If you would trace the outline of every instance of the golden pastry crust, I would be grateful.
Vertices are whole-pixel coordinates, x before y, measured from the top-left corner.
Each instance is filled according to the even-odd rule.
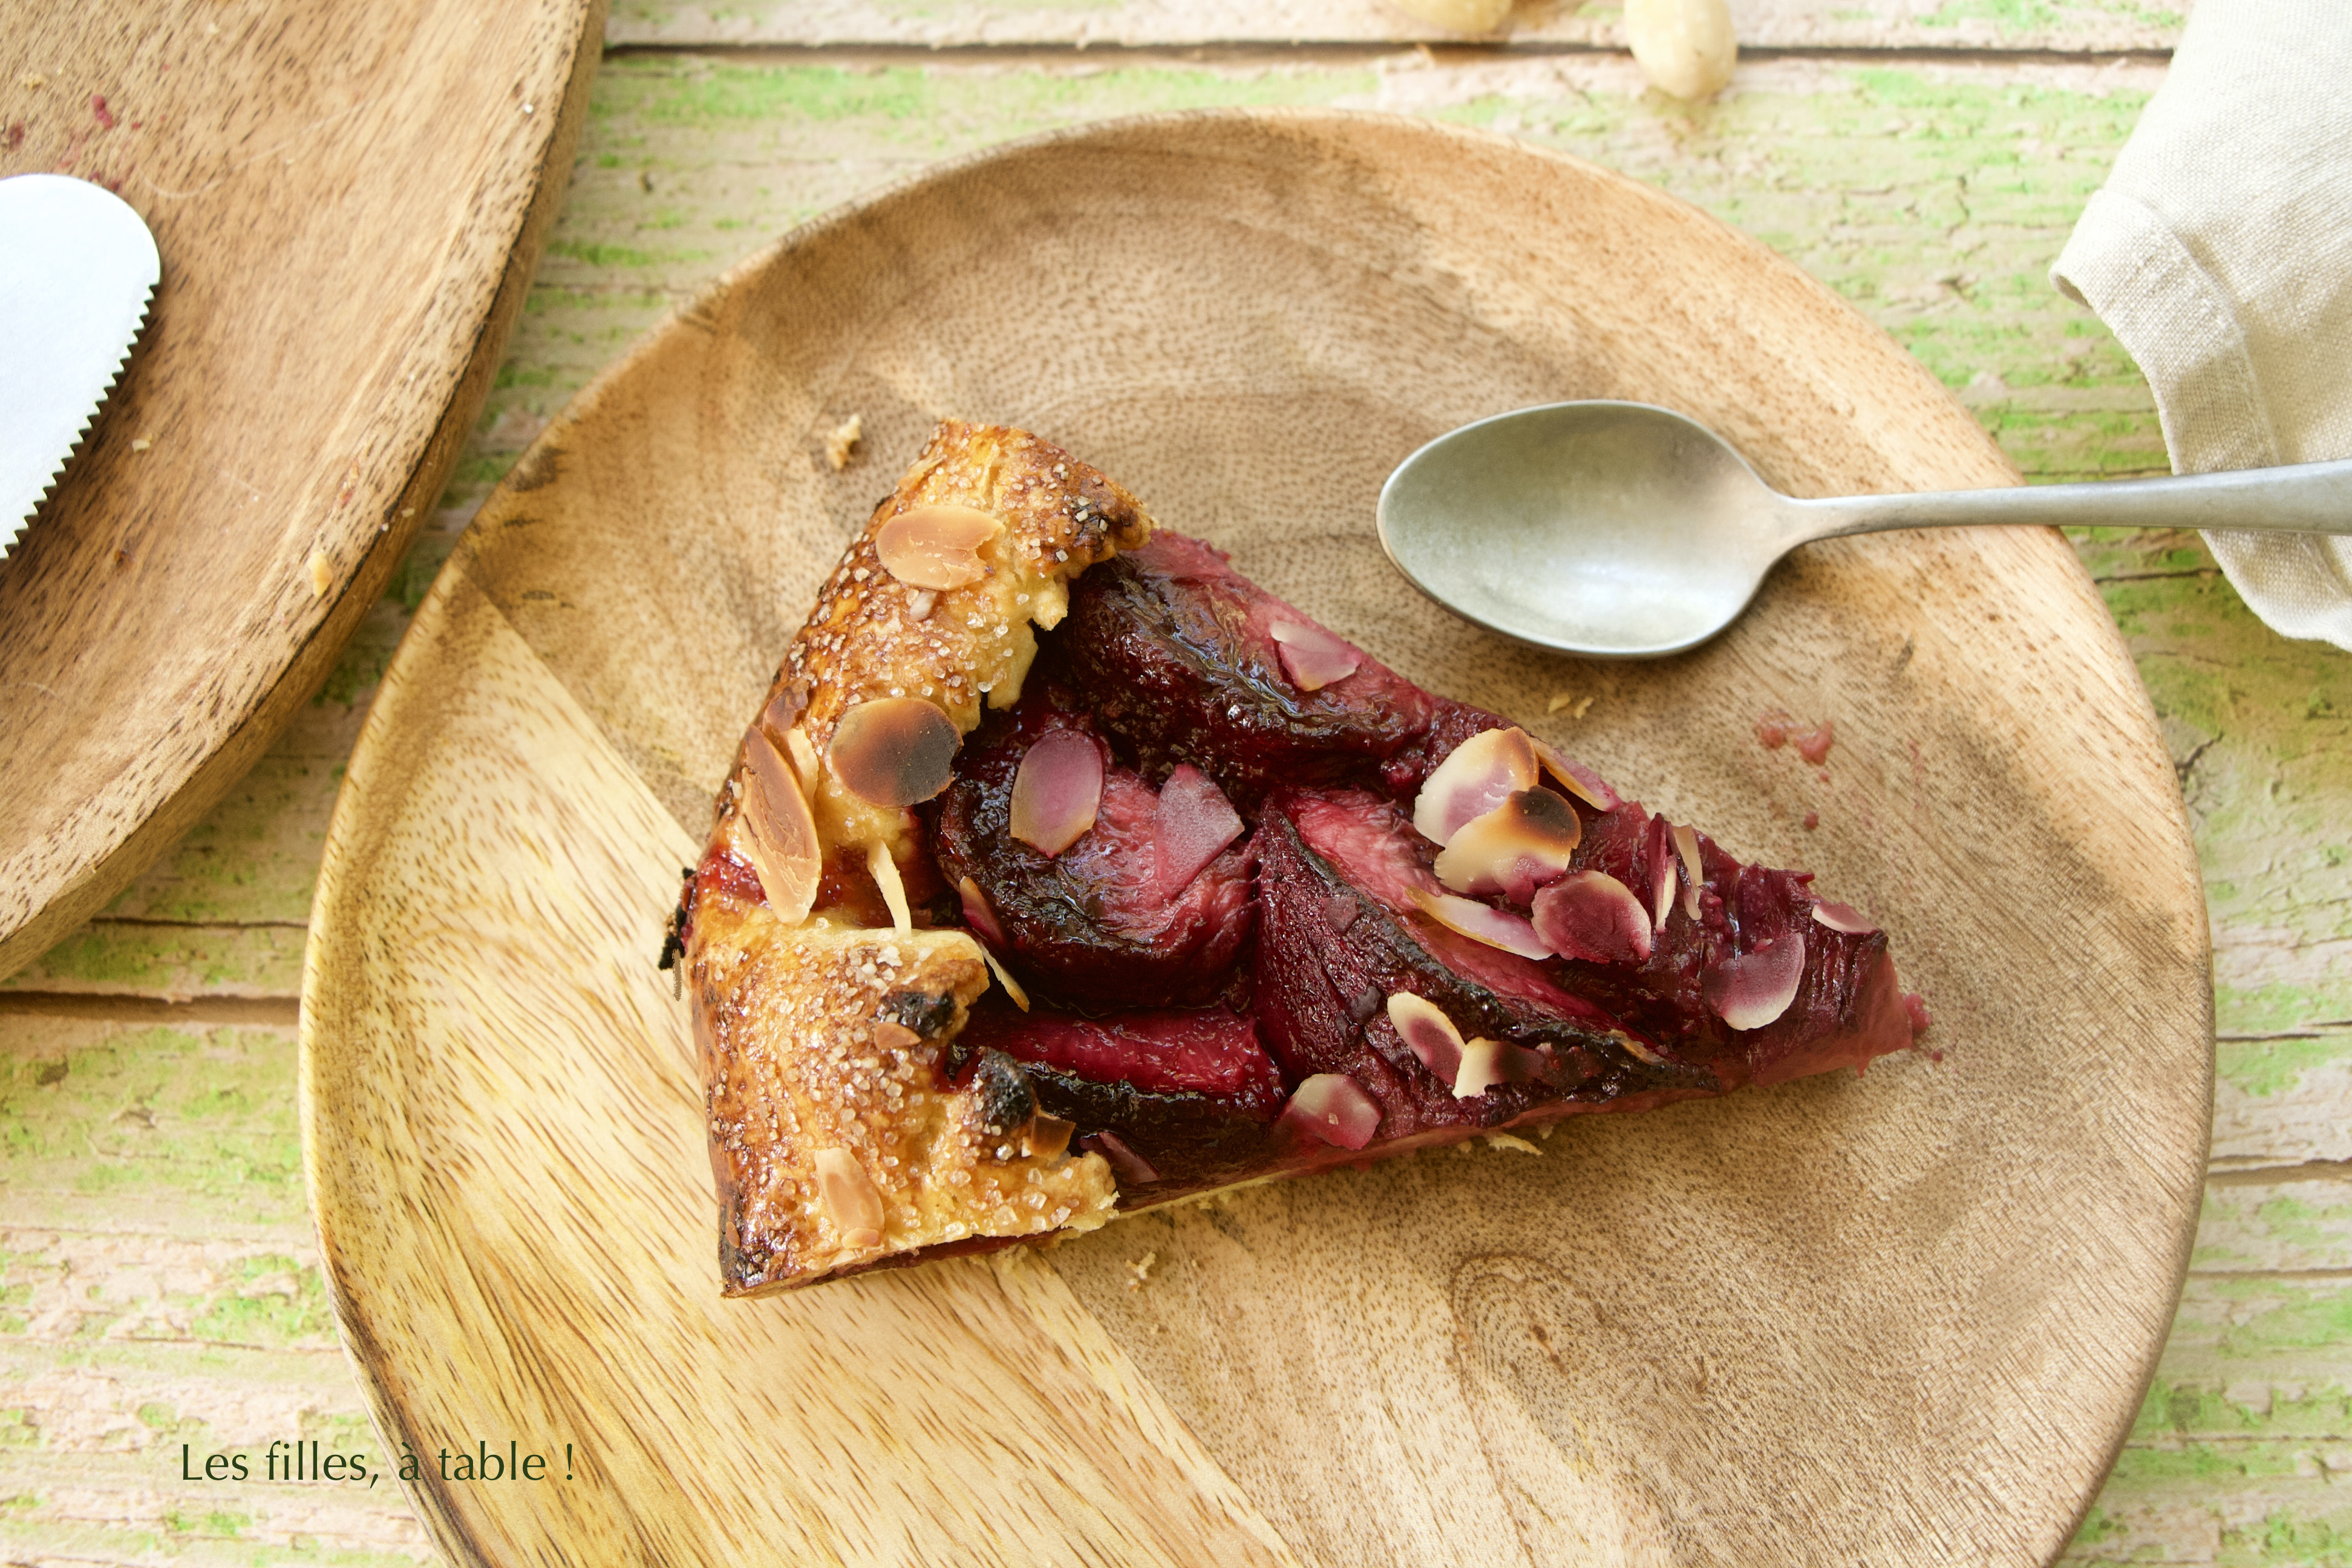
[[[1023,1079],[983,1060],[957,1088],[948,1079],[953,1039],[990,976],[980,945],[963,930],[875,925],[873,904],[844,890],[871,865],[877,884],[916,869],[916,820],[908,808],[873,805],[845,788],[830,749],[844,715],[866,701],[913,698],[938,707],[961,736],[1017,697],[1036,647],[1033,626],[1052,628],[1066,611],[1068,579],[1148,538],[1151,523],[1134,497],[1094,469],[1024,431],[947,423],[848,549],[791,647],[755,725],[792,761],[829,875],[806,918],[788,924],[761,898],[743,822],[744,760],[720,789],[712,841],[691,895],[683,951],[709,1108],[712,1159],[722,1214],[721,1269],[728,1295],[753,1295],[958,1249],[1097,1226],[1113,1215],[1117,1184],[1100,1156],[1067,1152],[1068,1124],[1040,1117]],[[940,505],[976,510],[1003,526],[977,552],[985,574],[970,584],[934,591],[912,586],[885,570],[876,540],[893,517]]]

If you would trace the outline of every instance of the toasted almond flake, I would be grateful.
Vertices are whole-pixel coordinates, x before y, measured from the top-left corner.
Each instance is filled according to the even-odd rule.
[[[1811,915],[1815,921],[1831,930],[1852,935],[1866,935],[1877,931],[1880,927],[1849,905],[1822,900],[1815,905]]]
[[[1024,990],[991,950],[982,944],[981,950],[986,963],[997,981],[1018,1008],[1024,1013],[1030,1010],[1030,1002]]]
[[[979,581],[987,570],[977,551],[1002,533],[1004,525],[991,513],[968,507],[942,504],[912,509],[891,518],[876,532],[876,551],[886,571],[911,588],[940,591],[960,588]]]
[[[1034,1159],[1055,1160],[1066,1153],[1076,1126],[1072,1121],[1041,1113],[1034,1118],[1025,1137],[1027,1157]]]
[[[1514,727],[1483,731],[1463,742],[1432,772],[1416,799],[1413,815],[1415,829],[1433,841],[1444,846],[1466,824],[1499,805],[1512,794],[1536,785],[1538,767],[1529,736]]]
[[[958,890],[966,921],[988,944],[997,946],[1008,945],[1005,934],[984,894],[968,873],[959,880]]]
[[[851,460],[856,447],[862,438],[862,414],[853,413],[827,434],[824,443],[825,455],[829,465],[835,472],[844,469]]]
[[[1661,816],[1652,816],[1644,827],[1644,853],[1650,871],[1650,912],[1654,931],[1663,931],[1672,909],[1676,879],[1676,863],[1670,854],[1671,841],[1670,825]]]
[[[1382,1113],[1375,1100],[1348,1075],[1338,1073],[1320,1073],[1305,1078],[1276,1121],[1338,1147],[1359,1151],[1368,1144],[1376,1131]]]
[[[1420,1061],[1442,1082],[1452,1089],[1459,1074],[1464,1041],[1457,1028],[1444,1012],[1419,994],[1402,991],[1387,997],[1386,1013],[1395,1031]]]
[[[1475,1098],[1495,1085],[1507,1080],[1503,1066],[1504,1053],[1509,1047],[1504,1043],[1482,1037],[1466,1041],[1463,1047],[1461,1068],[1453,1086],[1454,1096],[1458,1100]]]
[[[853,1154],[838,1147],[817,1150],[814,1161],[821,1200],[833,1222],[843,1231],[845,1245],[862,1247],[878,1246],[885,1215],[881,1194]]]
[[[1682,825],[1673,825],[1670,830],[1675,847],[1686,877],[1682,895],[1683,909],[1685,915],[1695,922],[1701,918],[1697,889],[1705,883],[1697,836],[1694,828]]]
[[[813,795],[818,781],[819,761],[813,743],[804,726],[796,724],[786,731],[784,752],[797,775],[804,794]]]
[[[875,1043],[886,1049],[904,1051],[920,1044],[920,1037],[915,1031],[904,1025],[890,1019],[880,1019],[874,1026]]]
[[[1105,1160],[1111,1167],[1118,1181],[1127,1185],[1150,1184],[1161,1179],[1154,1167],[1113,1133],[1106,1131],[1088,1134],[1079,1142],[1081,1148]]]
[[[1057,855],[1092,828],[1099,808],[1104,783],[1104,763],[1100,744],[1081,731],[1052,730],[1030,745],[1021,758],[1010,793],[1008,833],[1050,858]]]
[[[915,591],[908,595],[907,605],[907,615],[911,621],[919,622],[926,620],[937,604],[939,594],[935,591],[927,589]]]
[[[1606,963],[1638,963],[1647,962],[1653,951],[1654,932],[1651,916],[1630,888],[1607,873],[1591,869],[1570,873],[1536,894],[1530,920],[1538,936],[1561,957]]]
[[[1760,1028],[1777,1020],[1790,1007],[1801,985],[1807,947],[1801,934],[1795,931],[1746,953],[1735,954],[1718,963],[1711,963],[1702,975],[1702,994],[1728,1027],[1738,1030]]]
[[[1449,895],[1433,895],[1415,888],[1412,892],[1412,902],[1427,915],[1451,930],[1483,943],[1534,960],[1552,957],[1552,951],[1542,942],[1528,921],[1516,915],[1470,900]]]
[[[1277,646],[1277,654],[1286,672],[1301,690],[1313,691],[1352,675],[1362,664],[1364,656],[1354,647],[1318,626],[1275,620],[1268,630]]]
[[[1666,1059],[1633,1036],[1622,1030],[1611,1031],[1609,1037],[1638,1060],[1652,1066],[1666,1066]]]
[[[1483,1135],[1489,1147],[1501,1151],[1516,1152],[1540,1157],[1543,1152],[1535,1144],[1518,1136],[1507,1132],[1492,1132]]]
[[[745,830],[739,843],[759,877],[764,899],[776,917],[790,926],[805,920],[820,883],[822,855],[813,817],[796,780],[772,742],[755,725],[744,735],[740,823]]]
[[[887,846],[878,841],[868,848],[867,867],[892,917],[894,930],[900,934],[911,934],[913,930],[910,909],[901,877]]]
[[[1503,803],[1458,829],[1437,858],[1433,868],[1440,881],[1457,893],[1479,895],[1501,892],[1515,903],[1527,903],[1537,889],[1566,873],[1581,837],[1581,823],[1572,806],[1551,790],[1533,788],[1511,794]]]
[[[1549,742],[1530,736],[1530,746],[1542,769],[1571,795],[1600,811],[1611,810],[1620,804],[1618,797],[1596,774],[1571,761]]]
[[[961,740],[954,723],[938,708],[919,698],[898,697],[866,701],[848,710],[837,723],[826,755],[831,773],[852,794],[871,805],[899,808],[933,798],[952,780],[952,761]]]

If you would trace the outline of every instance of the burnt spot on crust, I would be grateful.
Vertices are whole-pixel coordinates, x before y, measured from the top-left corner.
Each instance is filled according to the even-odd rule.
[[[667,973],[675,968],[685,952],[696,884],[696,867],[688,867],[681,869],[683,882],[678,901],[668,921],[657,963],[658,969]]]
[[[877,1017],[901,1025],[927,1041],[932,1039],[955,1021],[957,1000],[950,993],[900,990],[885,996],[877,1010]]]
[[[1037,1098],[1021,1064],[1004,1052],[990,1049],[979,1053],[968,1088],[971,1097],[970,1125],[991,1139],[1005,1139],[1034,1120],[1037,1113]]]

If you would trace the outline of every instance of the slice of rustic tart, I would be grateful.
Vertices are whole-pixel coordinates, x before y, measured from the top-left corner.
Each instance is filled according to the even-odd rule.
[[[1741,864],[1703,834],[1656,816],[1501,717],[1422,690],[1242,576],[1211,546],[1153,527],[1125,489],[1026,432],[945,423],[828,580],[746,736],[664,954],[685,963],[708,1092],[724,1289],[740,1296],[1099,1226],[1122,1210],[1593,1111],[1636,1110],[1867,1061],[1909,1045],[1925,1015],[1899,988],[1884,934],[1795,873]]]

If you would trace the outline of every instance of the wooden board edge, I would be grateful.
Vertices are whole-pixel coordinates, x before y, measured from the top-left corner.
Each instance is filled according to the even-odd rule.
[[[270,688],[261,694],[219,748],[191,773],[169,799],[100,858],[87,864],[14,931],[0,935],[0,980],[26,966],[100,910],[210,811],[255,764],[304,702],[318,693],[357,627],[383,593],[445,488],[485,402],[543,255],[547,237],[562,206],[601,52],[599,40],[609,0],[582,0],[580,31],[535,185],[484,320],[440,418],[423,441],[404,486],[383,506],[384,522],[327,615],[313,626],[296,658]]]

